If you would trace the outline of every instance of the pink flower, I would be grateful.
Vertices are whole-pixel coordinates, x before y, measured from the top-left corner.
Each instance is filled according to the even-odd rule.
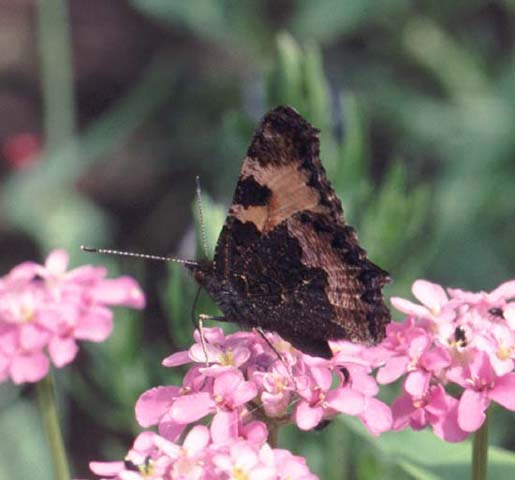
[[[133,447],[128,453],[124,461],[110,462],[90,462],[90,469],[96,474],[110,479],[131,480],[156,479],[154,480],[162,479],[170,470],[171,465],[174,459],[160,450],[156,445],[157,435],[151,432],[142,432],[136,439]]]
[[[274,457],[277,468],[277,478],[281,480],[297,479],[300,480],[315,480],[318,478],[311,473],[303,457],[293,455],[292,453],[287,450],[281,449],[273,449]]]
[[[50,254],[44,265],[26,262],[14,268],[0,280],[0,379],[4,380],[10,377],[16,383],[37,382],[47,374],[49,366],[49,358],[55,366],[61,367],[73,361],[78,351],[77,340],[85,339],[98,342],[105,340],[112,330],[112,314],[107,305],[126,305],[141,309],[144,305],[144,296],[135,281],[127,277],[111,280],[105,279],[106,269],[86,266],[67,272],[68,256],[63,250],[56,250]]]
[[[387,383],[405,374],[404,395],[393,402],[394,428],[398,429],[410,424],[413,429],[431,425],[436,435],[448,441],[461,441],[468,432],[476,431],[482,424],[490,401],[494,401],[511,410],[515,410],[515,375],[513,371],[515,363],[515,333],[512,314],[515,318],[515,281],[506,282],[490,293],[482,292],[475,293],[457,289],[448,289],[448,297],[442,287],[425,281],[416,281],[413,287],[413,294],[422,302],[423,306],[413,304],[406,300],[394,298],[391,303],[409,316],[403,324],[389,326],[387,337],[379,348],[384,362],[379,364],[378,381]],[[447,394],[443,388],[451,382],[463,388],[458,400]]]
[[[403,312],[416,317],[429,319],[438,322],[442,322],[452,320],[454,316],[454,312],[451,308],[446,308],[448,303],[448,298],[443,288],[439,285],[423,280],[416,280],[412,287],[412,294],[424,305],[418,305],[404,299],[396,297],[391,297],[391,302],[394,307]]]
[[[202,425],[196,425],[188,432],[181,445],[150,432],[144,432],[137,437],[133,447],[122,462],[90,462],[90,468],[95,474],[114,480],[151,480],[176,479],[206,480],[251,479],[316,480],[317,477],[311,474],[303,458],[294,456],[285,450],[273,449],[263,440],[258,441],[237,437],[221,444],[217,443],[207,427]]]
[[[446,393],[442,385],[433,385],[426,393],[423,397],[415,397],[407,393],[395,400],[392,405],[392,411],[394,418],[393,430],[400,430],[406,428],[408,425],[415,430],[419,430],[427,426],[432,426],[435,434],[444,440],[451,442],[463,441],[469,435],[459,427],[457,419],[457,413],[458,401]]]
[[[257,387],[251,382],[247,382],[240,371],[228,371],[221,373],[214,381],[212,394],[205,392],[182,396],[173,403],[170,414],[172,419],[179,423],[190,423],[219,410],[232,411],[242,406],[254,398],[257,394]]]
[[[243,335],[224,337],[222,328],[205,329],[206,349],[205,353],[200,341],[200,337],[198,331],[194,332],[196,341],[187,352],[179,352],[171,355],[163,360],[163,365],[168,367],[182,365],[193,361],[203,365],[202,373],[213,376],[220,372],[240,368],[249,358],[251,354],[245,342],[241,340],[246,337]],[[206,360],[206,352],[209,366],[205,368]]]
[[[269,334],[269,341],[281,352],[282,360],[257,333],[249,332],[232,334],[225,337],[220,329],[205,329],[209,365],[205,367],[205,356],[197,335],[197,342],[186,352],[179,352],[165,359],[164,364],[173,366],[192,361],[198,363],[189,370],[181,387],[160,387],[144,393],[136,405],[137,418],[142,426],[158,424],[160,433],[173,439],[186,425],[213,414],[213,433],[218,440],[230,436],[240,436],[247,423],[255,418],[268,417],[271,421],[294,422],[302,429],[309,430],[341,413],[358,416],[374,434],[387,430],[391,424],[391,415],[387,406],[381,403],[377,404],[370,400],[378,393],[377,384],[371,376],[370,361],[363,355],[364,347],[342,342],[333,344],[337,355],[330,361],[305,355],[293,349],[276,334]],[[381,411],[381,415],[361,415],[367,403]],[[347,372],[348,378],[344,377],[342,371]]]
[[[272,480],[276,478],[273,452],[271,448],[266,444],[258,448],[254,445],[243,442],[239,442],[230,446],[228,452],[216,454],[213,458],[213,462],[216,468],[225,478],[238,479],[242,478],[252,480]]]
[[[471,432],[480,428],[485,419],[485,411],[492,400],[510,410],[515,410],[515,373],[509,373],[500,377],[496,376],[486,353],[478,350],[465,367],[457,367],[448,371],[448,377],[466,389],[459,400],[458,412],[458,423],[463,430]]]

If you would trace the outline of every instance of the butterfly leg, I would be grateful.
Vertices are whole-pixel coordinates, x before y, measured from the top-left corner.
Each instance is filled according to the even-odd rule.
[[[199,330],[201,345],[205,356],[205,360],[206,368],[209,364],[206,342],[203,327],[204,320],[227,321],[225,317],[221,316],[213,316],[205,314],[199,314],[197,318],[198,323],[197,324]]]
[[[298,388],[297,387],[295,379],[293,375],[293,373],[290,367],[286,362],[284,358],[277,350],[267,337],[264,330],[260,327],[255,327],[254,330],[258,333],[277,356],[278,358],[286,369],[295,387],[296,390]]]

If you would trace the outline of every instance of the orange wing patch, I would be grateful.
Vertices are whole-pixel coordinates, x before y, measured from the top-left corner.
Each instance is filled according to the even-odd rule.
[[[299,168],[298,163],[294,162],[284,165],[277,165],[261,166],[257,160],[246,157],[242,168],[240,181],[251,177],[260,185],[266,187],[272,192],[265,205],[250,206],[246,207],[238,204],[232,205],[229,213],[243,222],[252,221],[261,233],[265,234],[283,221],[299,211],[306,210],[321,213],[327,213],[328,209],[320,204],[320,196],[317,190],[309,186],[309,174],[306,170]]]

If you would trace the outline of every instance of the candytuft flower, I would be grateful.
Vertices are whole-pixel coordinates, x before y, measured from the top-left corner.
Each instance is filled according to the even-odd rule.
[[[111,462],[90,462],[90,469],[96,474],[110,480],[152,480],[175,479],[214,480],[218,479],[279,480],[316,480],[317,477],[310,472],[303,458],[295,456],[285,450],[273,449],[264,440],[256,441],[239,437],[227,438],[225,442],[216,442],[212,433],[213,427],[198,425],[190,430],[182,443],[176,443],[151,432],[144,432],[137,437],[132,448],[123,461]]]
[[[515,331],[511,316],[515,310],[515,281],[506,282],[490,293],[484,292],[475,293],[457,289],[445,290],[440,286],[424,280],[417,280],[411,290],[422,306],[397,297],[391,299],[393,306],[409,315],[403,323],[388,325],[386,338],[377,350],[376,359],[379,365],[378,382],[385,384],[403,377],[403,394],[392,403],[395,431],[410,426],[415,429],[431,426],[435,434],[447,441],[461,441],[471,432],[478,430],[486,418],[485,412],[492,400],[510,410],[515,410],[515,373],[513,373],[515,356]],[[445,390],[451,384],[460,387],[458,395],[452,396]]]
[[[51,362],[57,367],[62,367],[73,361],[78,351],[77,339],[100,342],[106,339],[112,331],[112,313],[108,306],[123,305],[135,308],[144,308],[145,298],[138,284],[131,277],[121,277],[117,279],[106,279],[107,270],[101,267],[83,266],[67,272],[68,256],[64,250],[54,250],[42,265],[32,262],[21,263],[0,279],[0,381],[11,378],[14,383],[37,382],[47,374]]]
[[[378,392],[377,384],[371,375],[372,369],[369,361],[360,354],[367,349],[362,346],[352,345],[353,356],[340,354],[330,360],[311,357],[290,347],[277,334],[267,333],[270,343],[282,349],[281,360],[257,332],[239,332],[225,337],[221,328],[205,329],[207,344],[208,366],[200,344],[200,337],[196,334],[197,342],[186,352],[179,352],[164,360],[164,365],[173,366],[189,362],[194,364],[188,372],[182,386],[159,387],[145,392],[136,403],[136,415],[142,426],[158,425],[160,431],[181,431],[181,427],[211,415],[215,424],[221,429],[231,430],[238,424],[244,425],[251,420],[263,420],[269,424],[295,423],[300,429],[309,430],[341,413],[356,416],[375,434],[388,430],[392,422],[390,410],[385,404],[373,398]],[[339,352],[346,351],[348,342],[335,342],[332,347]],[[366,415],[366,407],[369,402],[379,415]],[[151,405],[157,406],[151,414],[147,408]]]

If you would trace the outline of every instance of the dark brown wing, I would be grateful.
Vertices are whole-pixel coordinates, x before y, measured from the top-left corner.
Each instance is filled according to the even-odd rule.
[[[254,136],[245,158],[228,217],[217,244],[214,261],[214,274],[223,282],[228,282],[238,294],[238,311],[247,316],[236,321],[275,330],[305,352],[327,356],[329,351],[326,340],[341,338],[373,344],[383,338],[385,326],[390,317],[382,298],[381,288],[389,279],[387,273],[369,261],[364,250],[360,248],[354,229],[345,225],[341,204],[327,179],[319,158],[318,132],[290,107],[278,107],[266,115]]]
[[[330,321],[339,325],[346,333],[340,338],[371,344],[381,341],[384,337],[386,324],[390,321],[390,313],[383,300],[381,288],[390,280],[386,272],[368,260],[365,252],[358,244],[356,236],[352,227],[339,225],[331,221],[326,215],[310,212],[300,212],[286,221],[289,234],[298,240],[302,253],[302,263],[310,268],[323,270],[326,275],[325,295],[335,311]]]
[[[230,271],[231,257],[237,257],[250,245],[296,212],[305,210],[325,214],[333,221],[343,225],[343,214],[341,204],[327,179],[319,158],[319,131],[311,125],[291,107],[281,105],[266,115],[255,133],[246,155],[226,222],[219,239],[215,253],[215,266],[218,273]]]

